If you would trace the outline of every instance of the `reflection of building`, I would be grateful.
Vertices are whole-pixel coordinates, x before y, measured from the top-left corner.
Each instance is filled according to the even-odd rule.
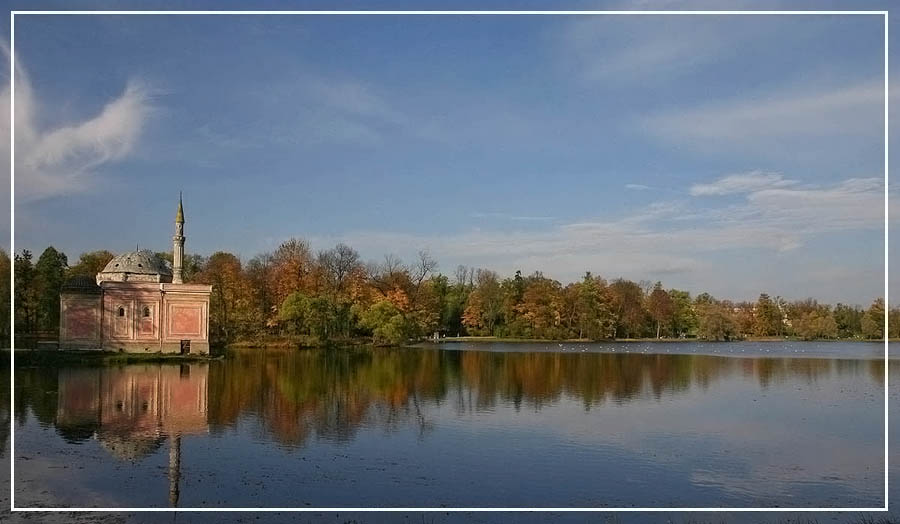
[[[73,278],[62,286],[60,305],[60,348],[98,348],[134,352],[180,352],[209,353],[208,315],[211,286],[183,283],[184,216],[181,201],[179,201],[173,245],[173,262],[171,271],[164,260],[148,250],[139,250],[114,257],[94,279],[82,276]]]
[[[207,415],[208,367],[205,363],[191,363],[178,366],[166,365],[63,369],[59,371],[57,425],[63,435],[70,438],[96,438],[104,448],[119,459],[132,461],[141,459],[158,450],[165,440],[169,439],[169,498],[172,505],[177,505],[179,490],[182,435],[206,433],[208,429]]]

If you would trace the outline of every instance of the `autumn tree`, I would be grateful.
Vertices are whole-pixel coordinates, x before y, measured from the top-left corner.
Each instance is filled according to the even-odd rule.
[[[718,302],[709,301],[711,302],[702,302],[697,304],[698,322],[698,337],[706,340],[715,341],[726,341],[735,338],[737,334],[733,320],[727,307]]]
[[[323,269],[329,289],[335,294],[340,295],[345,293],[353,276],[361,270],[362,266],[358,252],[343,243],[339,243],[332,249],[320,252],[318,256],[318,263]]]
[[[210,299],[210,338],[217,341],[231,342],[239,335],[245,333],[250,314],[250,294],[244,274],[241,262],[237,257],[229,253],[217,252],[210,256],[203,269],[196,277],[197,282],[212,285],[212,292]]]
[[[792,323],[793,329],[796,335],[806,340],[823,339],[829,339],[838,337],[838,328],[831,311],[826,308],[817,308],[812,310],[799,313],[799,315]]]
[[[504,306],[504,298],[498,275],[493,271],[478,269],[475,274],[475,288],[469,295],[462,318],[462,322],[466,327],[474,332],[489,335],[495,335],[495,328],[502,318]]]
[[[668,292],[663,289],[661,282],[657,281],[647,299],[647,307],[650,314],[656,324],[656,339],[660,338],[660,335],[662,326],[669,326],[672,321],[672,317],[674,310],[674,306],[671,298]]]
[[[572,285],[575,296],[575,326],[578,338],[587,338],[593,340],[607,339],[614,337],[615,318],[613,314],[611,300],[606,283],[602,278],[595,277],[588,271],[581,281]]]
[[[780,336],[783,332],[783,316],[776,302],[771,299],[766,293],[760,294],[756,304],[755,319],[755,334],[759,336]]]
[[[267,275],[269,279],[268,285],[274,305],[281,304],[288,295],[297,291],[307,292],[311,287],[311,277],[314,268],[312,255],[307,241],[300,239],[292,238],[281,244],[271,256],[271,267]]]
[[[638,337],[643,334],[647,313],[643,306],[644,292],[640,285],[629,280],[617,279],[610,284],[609,288],[612,300],[612,305],[615,321],[615,332],[617,337],[628,338]]]
[[[865,338],[872,339],[884,339],[884,315],[885,315],[883,299],[879,298],[875,300],[862,318],[861,323],[862,334]]]

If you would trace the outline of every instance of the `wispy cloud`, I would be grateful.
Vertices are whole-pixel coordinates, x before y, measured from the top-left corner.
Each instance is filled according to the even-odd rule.
[[[84,121],[59,125],[54,128],[41,128],[37,125],[38,115],[53,105],[36,100],[28,75],[20,63],[16,66],[16,199],[37,200],[85,191],[92,187],[93,176],[99,167],[123,159],[133,151],[151,111],[148,90],[138,82],[130,82],[119,97],[107,103],[97,115]],[[8,122],[11,92],[8,84],[0,93],[0,118]],[[9,127],[3,125],[3,134],[0,138],[1,147],[9,154]]]
[[[742,43],[764,30],[758,26],[737,25],[723,20],[704,20],[697,17],[681,17],[659,18],[650,23],[637,17],[632,20],[615,17],[582,17],[563,26],[559,37],[564,61],[572,66],[582,80],[589,82],[602,82],[606,84],[629,84],[642,81],[650,77],[671,77],[688,74],[695,69],[727,59],[739,51]]]
[[[377,253],[385,245],[392,245],[398,254],[412,254],[425,246],[439,259],[481,265],[508,272],[518,269],[546,271],[556,278],[574,280],[586,270],[609,276],[625,276],[633,278],[657,278],[674,275],[703,281],[715,286],[714,266],[707,256],[712,253],[740,249],[754,249],[777,253],[793,250],[819,235],[848,231],[880,230],[883,226],[883,184],[878,178],[853,178],[831,185],[815,187],[766,173],[757,173],[757,180],[768,182],[740,186],[745,196],[741,203],[700,208],[685,201],[661,201],[620,217],[573,222],[537,230],[504,231],[483,229],[442,236],[416,235],[393,232],[357,232],[337,238],[315,239],[324,246],[339,239],[358,247],[365,253]],[[897,200],[892,202],[893,216],[900,216]],[[737,192],[738,183],[727,184],[721,186]],[[465,253],[464,262],[458,258],[458,253]],[[725,273],[730,281],[735,275]]]
[[[527,222],[539,222],[555,220],[556,217],[550,216],[517,215],[507,213],[493,212],[473,212],[470,216],[474,218],[487,218]]]
[[[254,92],[254,97],[245,103],[256,105],[260,117],[261,132],[272,137],[275,142],[315,145],[322,144],[342,144],[367,147],[380,147],[392,138],[398,137],[436,141],[444,140],[444,127],[434,118],[412,112],[388,90],[372,82],[350,76],[330,75],[309,70],[275,84],[262,86]]]
[[[745,173],[732,174],[720,178],[711,183],[691,185],[690,194],[695,196],[726,195],[737,193],[747,193],[764,189],[785,187],[793,185],[798,181],[786,179],[780,174],[760,171],[753,171]]]
[[[643,191],[651,189],[650,186],[645,185],[641,184],[636,184],[630,183],[625,185],[625,188],[631,190],[639,191]]]
[[[639,120],[638,127],[651,136],[665,141],[703,150],[718,148],[736,149],[756,148],[760,146],[782,148],[784,139],[800,137],[805,139],[827,137],[880,137],[883,133],[884,90],[881,81],[868,81],[859,84],[823,91],[807,91],[791,88],[772,93],[767,97],[749,100],[745,97],[727,101],[657,113]]]

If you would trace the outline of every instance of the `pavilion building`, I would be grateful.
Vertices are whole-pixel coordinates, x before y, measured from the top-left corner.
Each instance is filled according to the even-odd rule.
[[[96,277],[76,277],[66,282],[61,290],[60,309],[60,349],[99,349],[124,352],[209,353],[209,302],[212,286],[183,283],[184,242],[184,217],[183,206],[180,197],[175,223],[175,234],[173,238],[173,262],[170,268],[167,262],[149,250],[139,250],[115,256]]]

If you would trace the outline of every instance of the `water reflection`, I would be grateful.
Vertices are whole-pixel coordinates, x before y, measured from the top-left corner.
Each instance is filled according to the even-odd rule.
[[[206,433],[208,429],[207,417],[208,399],[208,366],[200,362],[177,366],[149,365],[103,368],[78,368],[60,369],[58,373],[58,399],[55,425],[60,434],[73,444],[94,437],[112,456],[125,461],[137,461],[153,453],[167,440],[169,448],[169,504],[177,507],[180,490],[181,436]]]
[[[491,449],[496,456],[516,460],[517,446],[532,445],[566,465],[566,475],[591,475],[592,466],[580,472],[579,465],[658,468],[658,474],[685,474],[685,478],[660,483],[682,486],[679,496],[703,501],[700,489],[728,490],[727,474],[748,473],[754,494],[764,496],[773,478],[807,478],[809,474],[855,473],[868,465],[877,433],[857,436],[839,428],[857,412],[879,414],[877,390],[884,380],[884,361],[823,358],[738,358],[704,355],[494,352],[423,349],[344,348],[331,350],[234,352],[222,361],[176,365],[135,365],[112,367],[38,367],[17,369],[14,415],[22,427],[32,414],[43,427],[53,428],[69,447],[94,440],[115,463],[147,464],[148,472],[167,464],[168,504],[177,506],[182,498],[182,439],[200,435],[205,445],[241,446],[247,480],[261,486],[282,482],[264,474],[259,460],[275,449],[304,449],[323,461],[341,449],[356,449],[358,462],[319,462],[305,474],[313,487],[320,471],[324,501],[345,491],[325,489],[337,478],[352,479],[382,470],[382,463],[361,467],[381,455],[360,450],[381,445],[407,459],[412,450],[405,435],[417,436],[424,452],[413,463],[431,472],[425,465],[459,451],[452,442],[495,431],[510,447],[498,448],[493,437],[476,437],[466,449]],[[821,467],[793,448],[795,439],[819,438],[833,431],[842,447],[858,441],[858,458],[845,465],[836,459]],[[203,451],[194,446],[186,466],[206,470],[227,457],[219,447]],[[290,472],[307,469],[302,452],[293,467],[275,467],[286,486],[295,481]],[[756,449],[746,464],[728,451],[737,448]],[[845,480],[852,489],[868,489],[869,481]],[[712,460],[708,471],[694,471],[696,460]],[[786,420],[811,420],[789,430]],[[21,471],[38,470],[35,462],[28,460]],[[436,477],[434,486],[460,479]],[[891,361],[892,373],[900,369],[900,361]],[[798,472],[778,469],[790,463]],[[843,391],[848,383],[860,394]],[[548,440],[534,441],[537,430]],[[461,473],[468,483],[473,478],[468,471]],[[646,447],[655,449],[650,461]],[[646,488],[659,488],[650,479]],[[760,457],[774,453],[771,462]]]
[[[223,362],[165,365],[17,370],[16,417],[23,423],[26,409],[32,410],[40,421],[54,425],[61,436],[73,443],[95,437],[113,455],[123,460],[137,460],[157,450],[166,438],[221,430],[232,425],[244,414],[254,414],[277,441],[290,446],[302,445],[310,435],[340,441],[352,439],[359,426],[377,424],[387,428],[410,421],[428,430],[421,405],[450,401],[459,414],[490,410],[499,404],[538,409],[566,397],[579,400],[586,409],[609,402],[623,403],[638,399],[655,399],[682,394],[693,389],[705,390],[713,383],[736,376],[756,380],[761,388],[797,379],[812,383],[824,377],[865,375],[882,384],[885,364],[881,361],[802,358],[734,358],[697,355],[513,353],[358,348],[335,350],[236,352]],[[57,390],[55,399],[45,394]]]

